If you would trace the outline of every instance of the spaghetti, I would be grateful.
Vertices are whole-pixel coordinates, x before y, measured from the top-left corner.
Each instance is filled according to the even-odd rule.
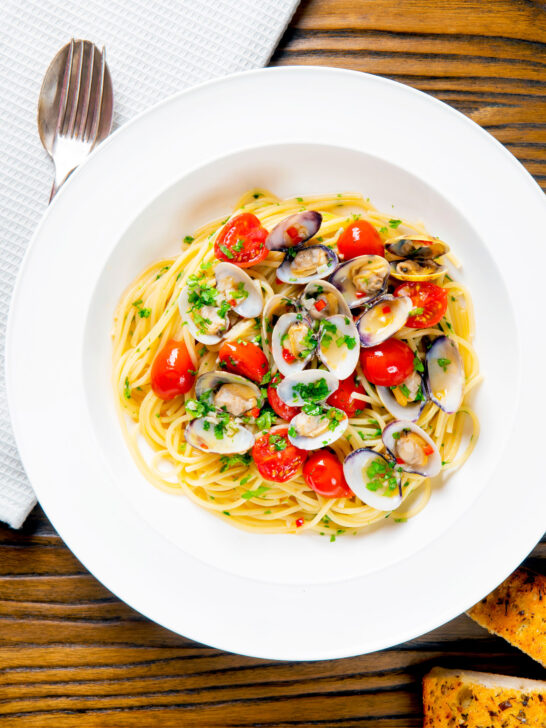
[[[359,194],[346,193],[281,200],[266,190],[252,190],[243,196],[228,219],[212,221],[184,239],[181,254],[152,263],[128,286],[116,310],[113,331],[113,378],[120,419],[132,456],[147,479],[161,490],[182,495],[238,527],[258,533],[290,533],[313,531],[334,537],[343,533],[356,533],[391,515],[390,510],[373,508],[352,492],[342,497],[328,497],[309,486],[299,467],[296,475],[282,483],[266,479],[249,453],[223,455],[202,451],[185,440],[186,428],[195,417],[195,388],[169,399],[158,397],[152,386],[152,364],[172,340],[184,343],[192,378],[219,369],[218,354],[225,342],[254,343],[267,352],[273,375],[277,368],[270,352],[271,340],[263,341],[262,317],[243,318],[225,332],[217,344],[204,344],[196,341],[186,318],[180,315],[178,299],[193,281],[211,278],[218,264],[214,249],[224,228],[241,213],[255,214],[264,230],[271,231],[289,216],[310,210],[319,212],[323,222],[313,240],[337,253],[339,238],[354,221],[363,220],[375,227],[382,245],[402,236],[430,239],[423,225],[383,214]],[[473,347],[474,323],[472,300],[466,288],[445,271],[433,281],[444,290],[448,305],[439,323],[418,328],[404,325],[392,337],[411,348],[419,369],[429,347],[443,335],[457,347],[464,372],[462,400],[453,414],[445,411],[425,395],[416,424],[433,440],[441,457],[441,472],[458,469],[471,454],[479,433],[478,419],[468,404],[468,396],[480,379],[478,361]],[[357,366],[352,408],[343,434],[327,446],[342,464],[353,451],[363,447],[389,457],[381,435],[394,418],[378,393],[378,386],[364,376],[361,359]],[[303,286],[293,282],[280,282],[276,273],[286,255],[271,250],[266,257],[245,269],[261,290],[265,304],[277,293],[290,300],[299,297]],[[402,502],[391,514],[395,521],[412,517],[426,505],[431,493],[430,478],[404,470],[400,476]],[[261,419],[257,408],[245,425],[259,440],[262,431],[286,423],[266,405],[267,417]],[[315,351],[307,366],[324,368]],[[389,278],[388,290],[404,284],[403,280]],[[409,315],[418,318],[424,309],[414,305]],[[150,457],[143,455],[143,439],[154,454]],[[455,258],[447,253],[452,268],[459,266]],[[222,259],[230,261],[230,246]]]

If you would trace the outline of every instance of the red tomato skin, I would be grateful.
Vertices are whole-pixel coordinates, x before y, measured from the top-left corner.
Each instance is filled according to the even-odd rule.
[[[443,317],[447,309],[447,290],[429,281],[415,281],[413,282],[406,282],[398,286],[394,291],[394,296],[407,296],[411,298],[414,308],[424,308],[423,313],[415,316],[409,316],[406,322],[406,326],[413,328],[426,328],[436,325]]]
[[[269,370],[268,360],[262,350],[255,344],[251,342],[242,343],[228,342],[224,342],[221,347],[218,354],[219,360],[224,364],[226,369],[232,372],[246,377],[260,384],[264,376]]]
[[[269,403],[276,414],[284,420],[289,421],[300,412],[300,408],[290,406],[284,403],[278,395],[276,386],[282,381],[284,377],[277,373],[267,388],[267,395]]]
[[[349,225],[340,236],[337,242],[338,250],[345,261],[361,255],[376,255],[384,257],[384,245],[379,234],[373,225],[364,220],[357,220]]]
[[[155,356],[151,369],[151,387],[158,398],[165,400],[172,400],[176,395],[187,393],[194,385],[195,375],[189,372],[193,369],[193,364],[185,343],[171,338]]]
[[[226,223],[216,239],[214,247],[215,255],[218,260],[229,262],[242,268],[250,267],[259,263],[265,259],[269,252],[265,245],[265,241],[268,235],[268,231],[262,227],[258,218],[251,213],[241,213]],[[242,249],[238,250],[234,247],[240,239],[244,243]],[[230,251],[231,257],[225,253],[222,246]]]
[[[303,475],[307,485],[321,496],[329,498],[351,497],[353,494],[346,482],[343,471],[343,468],[337,456],[328,450],[322,449],[313,453],[306,461],[303,467]]]
[[[365,377],[370,383],[380,386],[393,386],[401,384],[413,371],[414,353],[406,343],[394,338],[390,338],[375,347],[363,348],[360,355],[361,366]]]
[[[252,457],[260,474],[264,479],[275,482],[285,482],[296,476],[307,457],[307,452],[299,449],[290,443],[287,438],[288,426],[277,426],[257,439],[252,449]],[[284,450],[277,451],[274,447],[269,445],[269,438],[271,434],[286,438],[287,444]]]
[[[367,407],[367,403],[361,400],[350,397],[354,391],[359,394],[365,395],[365,390],[361,385],[355,382],[354,374],[352,375],[344,380],[340,380],[338,389],[327,398],[327,403],[345,412],[350,417],[354,417],[357,410],[362,410]]]

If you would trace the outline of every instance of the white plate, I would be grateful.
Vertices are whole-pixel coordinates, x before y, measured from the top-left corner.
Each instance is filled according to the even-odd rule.
[[[546,493],[541,480],[546,397],[543,382],[544,345],[540,333],[541,289],[530,284],[533,269],[544,270],[546,254],[536,239],[545,215],[543,194],[519,163],[489,135],[456,111],[415,90],[378,77],[333,69],[300,67],[250,72],[205,84],[167,100],[120,130],[70,179],[47,212],[29,248],[14,295],[8,331],[7,370],[10,407],[20,454],[42,506],[69,547],[107,587],[148,617],[188,637],[227,650],[266,658],[320,659],[364,653],[397,644],[429,630],[454,617],[495,587],[528,553],[543,533]],[[475,300],[478,331],[476,342],[485,379],[474,400],[484,430],[475,451],[465,468],[436,488],[425,511],[407,524],[389,523],[361,537],[346,536],[334,542],[315,536],[256,536],[240,532],[183,499],[158,492],[142,478],[125,448],[114,411],[110,381],[110,331],[113,309],[122,290],[145,264],[179,248],[181,238],[205,220],[225,213],[244,190],[260,184],[284,196],[357,189],[395,216],[422,217],[433,232],[447,239],[464,264],[462,275]]]

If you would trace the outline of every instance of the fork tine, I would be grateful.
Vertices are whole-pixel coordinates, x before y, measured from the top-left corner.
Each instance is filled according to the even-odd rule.
[[[68,124],[64,133],[69,137],[73,137],[80,92],[82,81],[83,62],[84,52],[84,42],[82,39],[79,45],[80,51],[78,63],[77,78],[75,89],[74,88],[75,94],[71,94],[70,102],[70,114]]]
[[[74,39],[72,38],[70,42],[69,53],[65,65],[63,77],[59,107],[59,112],[56,125],[55,135],[58,135],[63,125],[66,114],[68,94],[70,82],[74,48]]]
[[[103,45],[101,52],[101,62],[99,83],[96,87],[93,106],[94,110],[93,120],[87,140],[91,143],[92,148],[96,142],[96,140],[98,135],[101,112],[104,84],[106,64],[105,49]]]
[[[94,64],[95,48],[93,44],[90,44],[90,61],[87,65],[88,69],[87,77],[84,88],[82,105],[81,110],[80,122],[75,134],[76,138],[84,139],[85,131],[88,120],[88,114],[93,78]]]

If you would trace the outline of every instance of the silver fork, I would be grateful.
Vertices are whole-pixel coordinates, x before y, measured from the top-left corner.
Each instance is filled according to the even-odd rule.
[[[111,81],[106,61],[104,47],[101,52],[91,41],[72,39],[54,58],[46,73],[41,89],[38,110],[38,125],[41,141],[55,163],[55,177],[50,196],[50,201],[71,173],[110,132],[113,113],[113,97]]]

